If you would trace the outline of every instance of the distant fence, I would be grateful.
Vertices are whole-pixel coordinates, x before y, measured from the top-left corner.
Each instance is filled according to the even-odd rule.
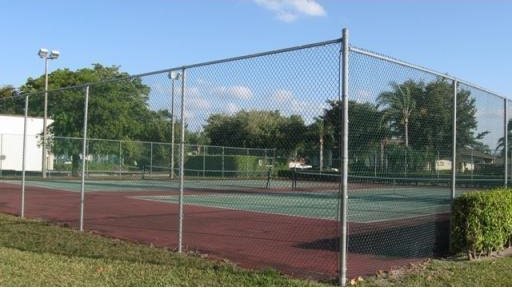
[[[186,66],[133,76],[122,77],[44,92],[23,91],[18,97],[0,99],[0,113],[24,120],[23,127],[7,131],[5,123],[0,126],[0,186],[10,200],[4,211],[24,216],[43,218],[117,237],[174,248],[178,251],[195,251],[227,259],[246,267],[273,267],[291,275],[324,279],[337,278],[344,286],[348,277],[367,274],[446,253],[448,245],[450,203],[459,193],[485,187],[508,186],[510,155],[511,104],[509,100],[488,90],[454,77],[349,45],[347,30],[342,38],[308,45]],[[49,122],[47,139],[42,142],[43,126],[36,132],[38,142],[27,136],[27,121],[42,118],[47,101]],[[95,67],[95,73],[111,73],[103,67]],[[14,157],[21,164],[6,168]]]

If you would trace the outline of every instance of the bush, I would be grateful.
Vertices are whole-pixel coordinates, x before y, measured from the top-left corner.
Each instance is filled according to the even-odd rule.
[[[486,255],[503,250],[506,246],[511,244],[512,236],[512,189],[494,189],[496,190],[472,192],[466,193],[460,197],[456,198],[452,206],[450,246],[450,250],[454,253],[460,253],[465,252],[471,260],[482,255]]]
[[[205,176],[214,177],[219,177],[223,175],[227,177],[240,177],[248,175],[253,176],[268,172],[268,167],[266,166],[266,162],[264,158],[255,156],[236,155],[216,156],[208,156],[204,158],[201,156],[188,155],[185,164],[186,175],[191,176],[200,176],[205,169]]]

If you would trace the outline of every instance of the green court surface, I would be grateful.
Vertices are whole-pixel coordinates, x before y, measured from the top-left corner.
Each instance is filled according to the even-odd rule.
[[[172,181],[154,180],[117,180],[86,180],[85,185],[85,191],[92,192],[98,191],[107,192],[128,192],[177,190],[179,187],[179,182],[177,179]],[[193,179],[189,180],[185,180],[185,187],[193,189],[217,189],[228,190],[261,189],[265,188],[267,181],[256,179]],[[30,186],[74,192],[81,192],[81,184],[79,180],[65,180],[49,179],[47,180],[27,180],[25,185]],[[291,188],[291,181],[287,180],[272,180],[269,187],[271,189]],[[14,184],[20,185],[20,180],[4,180],[3,183]]]
[[[245,211],[310,218],[332,220],[338,219],[339,199],[336,193],[317,193],[289,192],[285,193],[263,193],[259,194],[249,193],[217,193],[194,195],[185,195],[184,204],[189,205]],[[450,200],[448,189],[394,188],[369,189],[350,192],[348,207],[350,222],[367,223],[403,219],[448,212]],[[178,203],[178,195],[170,196],[136,196],[137,199],[172,203]]]
[[[331,184],[322,186],[322,182],[311,182],[301,187],[301,191],[293,191],[291,181],[272,179],[269,189],[265,189],[266,181],[261,179],[194,179],[185,181],[185,189],[194,189],[185,194],[185,204],[199,206],[244,211],[319,219],[337,220],[340,203],[336,187]],[[348,215],[350,222],[367,223],[405,219],[434,214],[448,212],[450,201],[450,190],[446,187],[424,186],[411,186],[407,187],[390,185],[383,185],[379,187],[363,188],[349,190]],[[174,203],[178,203],[179,181],[143,180],[86,180],[85,192],[132,192],[135,199]],[[65,191],[78,192],[82,189],[79,180],[64,180],[50,179],[48,180],[27,181],[27,186],[33,186]],[[152,191],[169,191],[171,195],[161,196],[141,196],[136,193]],[[7,180],[3,183],[19,184],[20,181]],[[464,192],[459,188],[459,193]]]

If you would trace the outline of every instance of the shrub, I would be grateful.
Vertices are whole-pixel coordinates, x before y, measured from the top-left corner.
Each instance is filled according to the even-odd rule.
[[[503,250],[505,246],[511,244],[512,236],[512,190],[508,189],[496,189],[487,191],[469,192],[455,199],[452,206],[450,245],[450,250],[454,253],[460,253],[465,252],[470,259],[477,258],[482,255],[486,255]]]
[[[188,155],[186,161],[185,166],[186,174],[190,176],[199,176],[203,175],[203,169],[205,172],[205,176],[214,177],[219,177],[223,175],[227,177],[234,177],[257,176],[266,173],[268,170],[264,157],[238,155],[214,156],[210,156],[203,158],[203,156],[192,156]]]

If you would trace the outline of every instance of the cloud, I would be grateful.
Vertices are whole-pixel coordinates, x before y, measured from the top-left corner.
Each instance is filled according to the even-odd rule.
[[[246,86],[243,86],[240,85],[236,86],[220,86],[216,87],[213,89],[213,93],[216,94],[223,96],[231,97],[239,99],[246,100],[250,99],[253,97],[253,93],[251,89]]]
[[[298,98],[292,91],[284,89],[277,89],[272,93],[270,99],[273,106],[274,107],[279,110],[285,115],[301,115],[306,122],[309,123],[314,120],[313,118],[323,113],[323,109],[326,108],[326,104],[319,105],[315,102],[309,102],[305,100]]]
[[[188,99],[186,102],[186,106],[190,106],[186,108],[199,109],[208,109],[211,107],[211,103],[207,100],[203,98],[197,97],[198,98]]]
[[[481,109],[477,109],[476,115],[475,115],[479,121],[477,122],[484,122],[491,118],[495,118],[502,119],[504,116],[504,109],[502,108],[495,109],[495,107],[486,107]],[[496,125],[503,125],[503,122],[499,121],[497,121]]]
[[[281,21],[289,23],[295,21],[298,17],[302,15],[309,16],[313,16],[317,17],[326,15],[325,9],[315,0],[254,0],[255,3],[275,13],[276,17]]]
[[[372,94],[369,90],[363,89],[359,89],[356,93],[356,98],[361,99],[368,100]]]
[[[294,97],[293,93],[291,91],[283,89],[278,89],[280,90],[276,90],[272,95],[272,99],[279,103],[281,103],[289,101],[293,99]]]
[[[226,107],[226,112],[229,114],[234,114],[240,111],[241,110],[239,106],[233,103],[228,103],[228,105]]]

